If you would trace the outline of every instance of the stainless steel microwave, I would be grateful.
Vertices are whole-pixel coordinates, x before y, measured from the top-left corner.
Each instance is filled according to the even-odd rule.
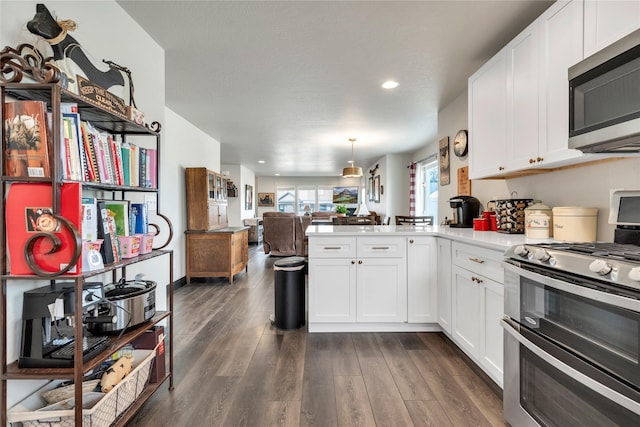
[[[569,147],[592,153],[611,153],[640,152],[640,30],[637,30],[575,65],[569,68]]]

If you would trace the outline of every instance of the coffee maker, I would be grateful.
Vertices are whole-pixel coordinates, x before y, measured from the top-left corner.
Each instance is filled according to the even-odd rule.
[[[470,196],[456,196],[450,199],[449,198],[450,207],[454,209],[453,216],[453,223],[450,224],[450,227],[465,228],[473,228],[473,219],[478,217],[480,214],[480,203],[477,198]]]
[[[26,291],[23,295],[23,306],[21,348],[18,364],[19,368],[48,368],[73,367],[73,361],[75,321],[84,322],[93,317],[97,310],[97,302],[102,300],[102,283],[96,282],[89,282],[84,284],[82,294],[83,313],[78,316],[74,314],[75,302],[75,284],[71,282],[56,282],[50,285]],[[83,334],[83,359],[87,360],[105,349],[111,343],[107,337]]]

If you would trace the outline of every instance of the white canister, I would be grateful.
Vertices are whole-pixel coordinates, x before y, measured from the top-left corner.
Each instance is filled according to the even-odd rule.
[[[537,202],[529,206],[524,210],[525,214],[525,234],[527,238],[547,239],[551,237],[553,233],[553,216],[552,209],[538,201]]]
[[[559,240],[573,242],[592,242],[596,241],[597,225],[597,208],[574,207],[553,207],[553,233],[554,239]]]

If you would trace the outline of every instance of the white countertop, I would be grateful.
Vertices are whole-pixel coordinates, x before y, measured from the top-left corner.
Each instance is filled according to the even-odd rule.
[[[510,234],[493,231],[475,231],[471,228],[453,228],[446,226],[410,226],[406,225],[400,226],[393,225],[385,226],[337,225],[309,225],[305,233],[309,237],[328,237],[333,235],[348,236],[380,235],[397,236],[414,236],[423,235],[441,237],[485,247],[491,249],[503,251],[514,245],[526,243],[537,243],[554,241],[550,239],[536,239],[526,238],[524,234]]]

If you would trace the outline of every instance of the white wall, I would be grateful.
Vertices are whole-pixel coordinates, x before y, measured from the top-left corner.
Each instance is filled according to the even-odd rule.
[[[238,189],[238,196],[234,198],[228,198],[228,216],[229,226],[238,226],[243,225],[244,218],[252,218],[256,216],[257,204],[257,194],[255,173],[243,165],[231,164],[221,164],[222,172],[229,172],[230,177]],[[253,187],[253,204],[252,209],[245,209],[246,205],[245,185],[249,185]]]

